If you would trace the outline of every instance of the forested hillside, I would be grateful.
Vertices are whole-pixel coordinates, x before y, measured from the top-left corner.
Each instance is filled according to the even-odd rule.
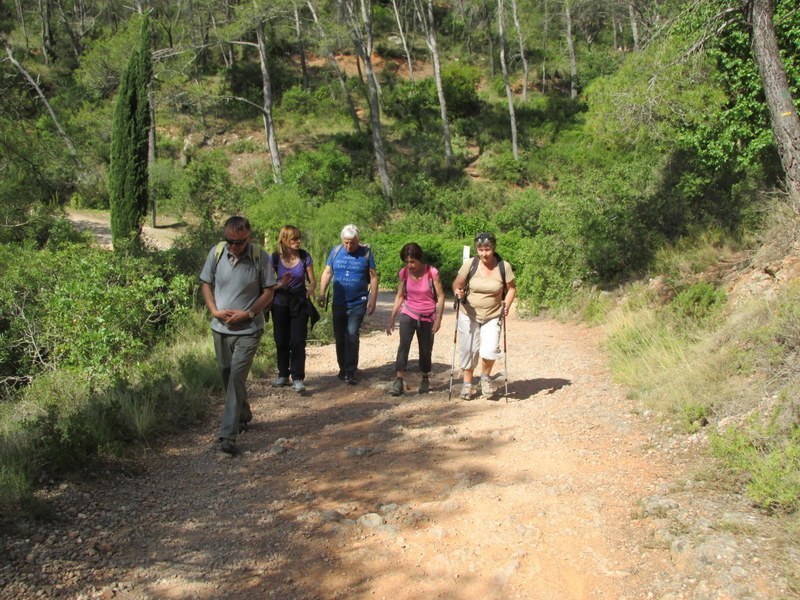
[[[628,309],[648,307],[653,322],[634,316],[612,339],[622,368],[637,374],[652,349],[636,327],[646,323],[683,349],[643,381],[625,380],[647,396],[657,381],[671,381],[688,356],[711,356],[697,332],[721,333],[736,378],[754,373],[776,399],[760,412],[784,415],[720,443],[723,451],[746,457],[765,449],[749,443],[764,427],[781,440],[763,453],[782,469],[765,477],[791,483],[786,489],[760,488],[751,493],[765,507],[792,511],[798,506],[797,373],[790,366],[800,344],[795,328],[797,289],[779,297],[783,321],[735,335],[725,328],[725,293],[718,279],[701,277],[720,256],[753,256],[766,245],[765,228],[782,223],[787,252],[794,240],[796,211],[800,208],[800,12],[794,0],[384,0],[153,0],[21,0],[0,4],[0,70],[0,406],[2,410],[0,504],[13,504],[29,494],[38,474],[81,465],[89,456],[122,454],[128,442],[202,416],[217,378],[194,286],[200,263],[227,215],[243,212],[270,246],[283,223],[301,226],[306,246],[320,263],[345,223],[356,223],[375,252],[382,281],[391,288],[401,246],[413,238],[441,269],[447,287],[461,263],[461,249],[481,229],[497,233],[499,252],[515,266],[522,313],[580,307],[585,318],[603,318],[613,303],[604,292],[660,275],[669,293],[634,287]],[[714,387],[666,407],[693,430],[728,414],[725,393]],[[116,252],[95,248],[64,219],[64,208],[110,210]],[[165,214],[184,222],[189,232],[168,252],[142,245],[140,226]],[[782,350],[750,359],[754,341]],[[773,367],[781,377],[759,378]]]

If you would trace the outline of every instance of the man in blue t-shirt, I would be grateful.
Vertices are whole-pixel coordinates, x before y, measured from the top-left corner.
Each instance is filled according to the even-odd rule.
[[[372,315],[376,307],[378,287],[378,279],[374,257],[369,247],[361,244],[359,230],[355,225],[350,224],[343,228],[341,234],[341,244],[331,250],[321,277],[318,300],[319,305],[325,305],[327,286],[333,278],[332,318],[339,372],[338,377],[353,385],[357,384],[355,377],[359,359],[360,328],[366,314]]]

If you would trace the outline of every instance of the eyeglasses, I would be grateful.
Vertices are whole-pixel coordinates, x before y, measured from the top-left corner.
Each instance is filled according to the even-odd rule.
[[[493,234],[487,233],[479,233],[475,238],[475,245],[491,244],[495,244],[496,240]]]
[[[226,241],[229,245],[234,246],[238,246],[246,244],[248,242],[249,236],[248,238],[236,240],[230,239],[226,239]]]

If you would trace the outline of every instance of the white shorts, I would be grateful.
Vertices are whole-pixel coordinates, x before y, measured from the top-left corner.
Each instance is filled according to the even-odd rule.
[[[458,335],[460,343],[461,368],[465,370],[474,370],[478,364],[480,358],[495,361],[502,357],[500,349],[500,317],[492,319],[482,324],[472,320],[462,312],[458,318]]]

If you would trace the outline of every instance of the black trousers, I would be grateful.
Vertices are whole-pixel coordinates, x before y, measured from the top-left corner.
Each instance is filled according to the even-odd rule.
[[[434,339],[432,322],[415,319],[402,312],[399,317],[399,334],[400,340],[396,360],[396,371],[405,371],[407,366],[409,353],[413,338],[416,332],[419,351],[419,368],[422,373],[430,373],[432,366],[432,351]]]
[[[288,306],[272,306],[273,334],[276,347],[278,374],[282,377],[290,377],[294,380],[303,380],[305,376],[306,348],[308,329],[308,316],[305,303],[303,302],[293,317]]]

